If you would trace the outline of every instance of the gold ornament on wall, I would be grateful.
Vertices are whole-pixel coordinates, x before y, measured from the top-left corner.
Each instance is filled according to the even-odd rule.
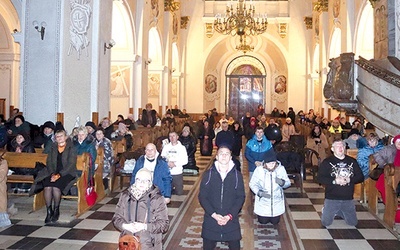
[[[212,31],[214,31],[213,28],[213,24],[211,23],[207,23],[205,24],[206,26],[206,35],[209,39],[210,38],[212,37],[214,32]]]
[[[314,5],[314,11],[321,12],[327,12],[328,10],[328,0],[318,0],[317,2],[313,3]]]
[[[189,23],[190,17],[188,16],[181,16],[180,28],[183,29],[187,29],[188,21]]]
[[[304,17],[304,22],[306,26],[306,28],[307,30],[312,29],[313,25],[313,18],[311,17]]]
[[[179,10],[180,8],[180,2],[176,2],[173,0],[164,0],[164,11],[169,11],[174,12]]]
[[[285,38],[287,34],[287,23],[279,23],[278,26],[279,24],[278,28],[279,26],[278,32],[281,38]]]

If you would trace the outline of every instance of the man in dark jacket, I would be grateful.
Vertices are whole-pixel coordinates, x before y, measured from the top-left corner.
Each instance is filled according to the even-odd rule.
[[[199,201],[204,210],[204,218],[202,227],[203,249],[210,250],[215,248],[217,242],[228,242],[229,249],[240,249],[240,245],[241,235],[239,219],[239,213],[245,201],[245,194],[242,174],[236,169],[232,160],[231,152],[226,146],[221,146],[218,150],[216,157],[217,161],[214,162],[213,166],[204,173],[200,184]]]
[[[326,227],[332,224],[336,215],[344,219],[347,224],[353,226],[357,225],[358,222],[356,214],[355,205],[353,201],[354,187],[355,184],[360,183],[364,180],[364,176],[357,162],[354,158],[345,155],[345,143],[341,140],[335,140],[332,144],[333,155],[325,159],[321,164],[318,171],[318,182],[325,185],[325,197],[324,206],[322,209],[321,224]]]
[[[232,131],[227,129],[229,128],[228,123],[227,121],[223,121],[221,125],[222,131],[218,132],[217,136],[216,137],[216,146],[219,147],[222,145],[224,145],[228,146],[229,149],[232,149],[235,142],[235,137]]]

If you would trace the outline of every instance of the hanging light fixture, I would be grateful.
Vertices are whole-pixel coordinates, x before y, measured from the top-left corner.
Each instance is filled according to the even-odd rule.
[[[216,20],[214,22],[214,30],[222,34],[226,35],[253,36],[258,35],[264,33],[267,29],[268,23],[266,15],[260,15],[259,14],[257,18],[255,14],[255,9],[254,5],[249,4],[249,9],[246,8],[246,4],[244,0],[238,0],[238,2],[235,13],[232,5],[227,7],[226,12],[224,17],[218,15]]]
[[[239,45],[236,46],[236,50],[241,51],[245,54],[250,51],[250,52],[254,50],[254,46],[253,46],[246,44],[246,36],[244,35],[242,36],[240,36],[240,41]]]

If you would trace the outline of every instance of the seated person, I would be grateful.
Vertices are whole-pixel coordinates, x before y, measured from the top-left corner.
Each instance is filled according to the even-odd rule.
[[[351,130],[348,135],[348,138],[343,141],[346,143],[346,149],[356,149],[364,147],[367,143],[365,138],[361,136],[360,132],[356,129],[351,129]]]
[[[85,126],[87,130],[89,135],[91,135],[94,139],[95,137],[95,133],[97,129],[96,125],[93,123],[95,122],[89,121],[87,122],[86,122]]]
[[[190,118],[190,115],[188,114],[186,109],[183,109],[181,113],[179,114],[179,118]]]
[[[124,137],[126,141],[126,151],[130,151],[132,149],[133,143],[133,134],[128,130],[126,125],[122,122],[121,121],[118,125],[118,129],[114,132],[111,135],[111,140],[114,141],[121,141]]]
[[[173,117],[172,113],[169,111],[167,111],[164,118],[161,121],[161,123],[166,125],[168,126],[172,124],[175,124],[175,119]]]
[[[379,151],[383,148],[383,145],[379,140],[378,136],[372,133],[371,134],[367,136],[367,144],[366,146],[359,149],[358,152],[357,157],[357,161],[360,166],[361,170],[362,170],[364,175],[364,179],[366,179],[370,176],[368,176],[369,172],[369,156]]]
[[[73,141],[74,146],[77,152],[77,155],[81,155],[86,152],[90,154],[91,158],[91,163],[90,173],[89,173],[92,178],[94,175],[95,165],[95,161],[97,156],[97,152],[95,146],[95,139],[89,136],[86,127],[80,125],[77,129],[77,133],[78,133]]]
[[[101,121],[99,126],[97,127],[101,127],[104,131],[104,133],[105,137],[111,140],[111,135],[114,131],[114,127],[112,123],[111,125],[110,119],[108,117],[104,117]]]
[[[15,137],[18,133],[24,133],[29,135],[30,133],[30,127],[28,123],[29,122],[25,122],[25,118],[21,115],[18,115],[14,117],[13,124],[12,124],[7,132],[8,132],[9,136],[9,140],[11,137],[11,139]]]
[[[342,128],[340,125],[340,124],[339,120],[335,119],[334,119],[331,124],[331,125],[328,130],[329,132],[333,134],[340,133],[341,133],[343,129]]]
[[[41,133],[37,136],[34,139],[34,140],[33,144],[35,148],[42,148],[45,150],[42,152],[47,154],[50,151],[51,145],[55,140],[54,135],[55,124],[51,121],[46,121],[41,127]]]
[[[104,129],[100,128],[98,128],[95,133],[96,137],[95,146],[96,146],[96,150],[99,148],[103,148],[104,152],[104,165],[103,172],[106,174],[110,173],[111,167],[114,161],[113,150],[111,141],[107,138],[106,138],[104,133],[105,133]]]

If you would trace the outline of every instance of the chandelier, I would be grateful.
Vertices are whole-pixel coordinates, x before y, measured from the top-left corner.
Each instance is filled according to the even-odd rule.
[[[245,54],[250,51],[250,52],[254,50],[254,46],[249,46],[251,45],[246,44],[246,36],[244,35],[242,36],[240,36],[240,44],[236,46],[236,50],[241,51]]]
[[[244,0],[238,0],[238,4],[236,8],[236,14],[232,6],[227,6],[224,18],[219,15],[215,16],[218,18],[214,22],[214,29],[219,33],[225,35],[252,36],[258,35],[264,33],[267,29],[268,24],[266,15],[256,17],[255,12],[255,7],[250,4],[249,9],[246,8],[246,4]]]

